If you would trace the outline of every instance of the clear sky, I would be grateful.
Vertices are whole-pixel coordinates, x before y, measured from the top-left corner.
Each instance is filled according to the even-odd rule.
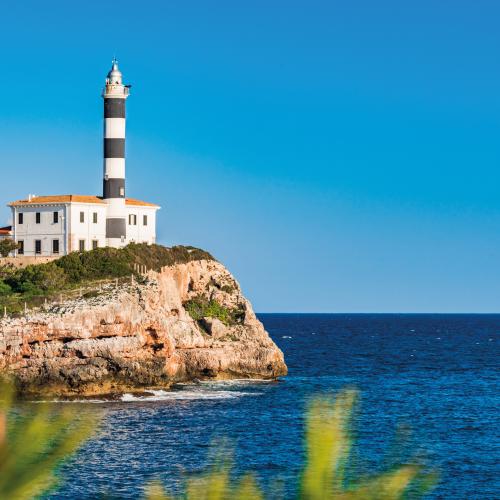
[[[160,203],[158,241],[165,244],[191,244],[209,250],[232,270],[258,312],[496,312],[500,307],[500,2],[472,0],[214,1],[16,2],[0,0],[0,174],[0,222],[9,222],[9,211],[3,204],[29,194],[102,193],[102,104],[100,93],[113,56],[117,56],[126,81],[133,85],[127,111],[127,195]]]

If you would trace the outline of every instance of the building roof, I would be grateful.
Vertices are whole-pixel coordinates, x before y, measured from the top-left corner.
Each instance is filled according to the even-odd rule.
[[[12,226],[5,226],[0,228],[0,235],[8,235],[12,233]]]
[[[34,205],[41,204],[48,204],[75,203],[91,203],[102,204],[106,203],[99,198],[95,196],[75,195],[56,195],[52,196],[34,196],[27,199],[15,201],[8,204],[11,206]]]
[[[27,199],[14,201],[8,204],[8,206],[44,205],[47,204],[58,204],[75,203],[106,204],[101,197],[84,195],[73,195],[40,196],[34,196]],[[139,206],[159,207],[158,205],[151,203],[129,198],[126,198],[126,205]]]
[[[135,206],[142,206],[155,207],[159,208],[159,205],[152,203],[147,202],[135,199],[130,198],[126,198],[126,205]]]

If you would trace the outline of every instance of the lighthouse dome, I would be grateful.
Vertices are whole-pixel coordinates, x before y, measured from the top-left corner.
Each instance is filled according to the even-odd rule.
[[[112,66],[111,70],[108,73],[107,78],[107,82],[110,84],[122,84],[122,74],[118,67],[118,61],[115,59],[113,59]]]

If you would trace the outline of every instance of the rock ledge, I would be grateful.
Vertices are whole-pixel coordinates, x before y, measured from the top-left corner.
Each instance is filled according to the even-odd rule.
[[[177,382],[204,379],[250,378],[273,379],[287,374],[287,370],[282,353],[273,342],[255,315],[249,302],[242,294],[239,285],[223,265],[215,261],[203,260],[165,267],[159,273],[150,271],[142,283],[133,283],[116,288],[112,285],[104,287],[102,293],[92,298],[69,301],[53,307],[45,312],[38,312],[23,318],[4,319],[0,321],[0,372],[12,376],[23,393],[50,394],[61,396],[109,394],[155,388],[166,388]],[[208,317],[195,321],[187,312],[184,306],[188,301],[201,296],[214,300],[223,307],[241,312],[238,322],[224,323],[218,319]]]

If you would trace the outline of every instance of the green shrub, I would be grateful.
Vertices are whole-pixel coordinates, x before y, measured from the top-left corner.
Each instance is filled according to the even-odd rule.
[[[159,271],[162,267],[201,259],[214,260],[210,254],[202,250],[191,247],[178,246],[169,248],[158,245],[136,244],[132,243],[122,249],[106,247],[84,252],[74,252],[57,260],[55,264],[66,272],[69,282],[76,283],[87,280],[113,278],[127,276],[134,272],[136,265],[144,266],[148,269]]]
[[[214,260],[210,254],[202,250],[191,247],[178,246],[169,248],[158,245],[136,244],[131,244],[122,249],[104,247],[85,252],[74,252],[55,261],[48,263],[28,266],[17,270],[11,266],[0,266],[0,295],[5,298],[0,301],[0,306],[6,306],[10,313],[16,313],[24,307],[24,302],[28,302],[28,306],[36,305],[40,300],[35,297],[47,295],[93,281],[119,278],[129,276],[137,270],[139,266],[158,271],[164,266],[172,265],[201,259]],[[6,296],[10,296],[7,301]]]
[[[197,295],[197,296],[184,303],[184,307],[189,314],[194,320],[199,321],[205,318],[217,318],[223,323],[228,326],[242,322],[245,316],[245,310],[238,308],[228,308],[221,305],[220,303],[213,299],[209,299],[202,295]]]
[[[213,256],[207,252],[191,246],[174,246],[169,248],[158,245],[137,244],[131,243],[122,250],[127,255],[130,262],[141,265],[145,265],[147,269],[152,269],[158,271],[163,267],[178,264],[199,260],[214,260]]]
[[[73,283],[78,283],[82,281],[109,278],[121,277],[132,273],[132,263],[123,249],[118,249],[107,247],[84,252],[74,252],[57,260],[54,264],[66,273],[68,280]]]
[[[10,286],[6,283],[4,281],[0,280],[0,296],[4,296],[9,295],[12,293],[12,290]]]
[[[8,257],[9,253],[18,248],[18,244],[13,240],[9,238],[3,238],[5,239],[0,239],[0,256],[4,257]]]
[[[56,290],[63,288],[67,281],[66,273],[52,262],[50,263],[35,265],[30,265],[24,268],[17,270],[13,273],[5,280],[10,287],[15,291],[24,294],[35,295],[37,291],[46,292]]]

